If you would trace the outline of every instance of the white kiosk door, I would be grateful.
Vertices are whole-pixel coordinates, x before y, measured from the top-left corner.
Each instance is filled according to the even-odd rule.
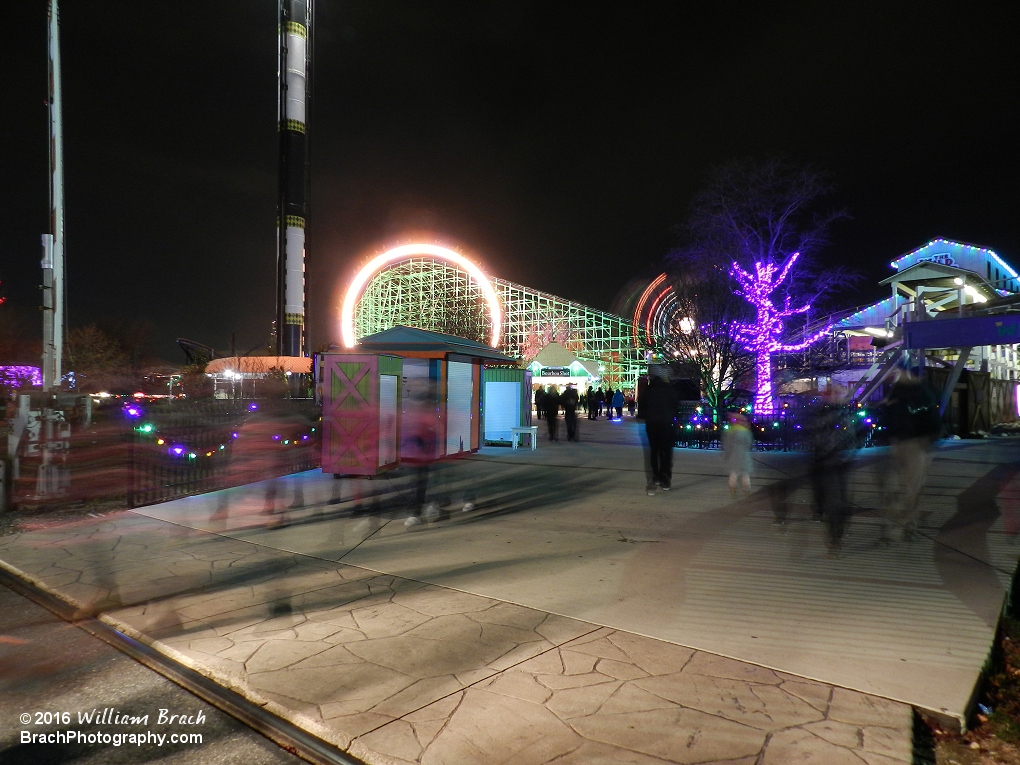
[[[448,364],[447,389],[447,427],[446,454],[454,454],[471,450],[472,364],[450,360]]]
[[[521,425],[521,383],[506,381],[490,381],[485,383],[485,397],[484,401],[485,413],[484,425],[485,429],[485,441],[511,441],[513,428]]]

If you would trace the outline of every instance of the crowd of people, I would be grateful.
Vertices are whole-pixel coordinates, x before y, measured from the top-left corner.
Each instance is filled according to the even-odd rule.
[[[879,544],[890,544],[892,529],[899,529],[904,542],[917,538],[920,512],[919,500],[932,460],[932,445],[941,434],[942,426],[938,402],[931,387],[907,369],[901,369],[885,398],[875,407],[889,438],[889,458],[876,463],[879,491]],[[806,469],[802,474],[771,485],[772,505],[777,525],[786,526],[788,497],[805,479],[810,488],[813,520],[825,524],[827,545],[831,554],[839,556],[854,505],[849,489],[849,479],[860,444],[860,424],[844,401],[830,395],[816,401],[807,420],[809,450]],[[736,452],[750,450],[749,441],[737,447],[735,437],[730,437],[728,460],[734,465],[739,459]],[[730,486],[737,480],[731,471]]]
[[[621,419],[625,408],[631,417],[635,415],[636,401],[633,391],[625,391],[621,388],[614,390],[611,386],[595,388],[589,386],[583,393],[579,393],[574,383],[569,383],[562,389],[555,385],[539,385],[534,392],[534,405],[537,418],[548,422],[550,440],[558,441],[557,417],[560,410],[564,413],[568,439],[572,441],[577,440],[576,416],[579,409],[583,411],[589,420],[595,420],[604,415],[608,419]]]

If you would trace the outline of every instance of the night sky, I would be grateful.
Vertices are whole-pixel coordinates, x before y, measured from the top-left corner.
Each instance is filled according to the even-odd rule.
[[[608,310],[629,278],[652,271],[675,241],[675,231],[710,167],[733,158],[779,156],[824,168],[839,188],[831,204],[848,208],[854,219],[837,225],[824,258],[852,264],[864,275],[859,287],[837,298],[848,307],[885,295],[877,285],[894,257],[939,236],[983,244],[1020,267],[1020,180],[1017,145],[1019,9],[1016,2],[776,3],[619,3],[611,5],[489,0],[317,0],[311,137],[312,193],[307,264],[311,347],[339,338],[335,319],[340,287],[366,258],[420,230],[477,258],[488,273]],[[240,351],[267,339],[275,310],[277,37],[276,0],[215,0],[207,3],[64,0],[62,5],[69,322],[73,326],[107,318],[151,320],[154,354],[182,362],[173,338],[185,336],[226,350],[235,331]],[[40,235],[47,230],[46,1],[22,0],[8,17],[3,57],[6,82],[0,161],[0,291],[14,311],[38,323]]]

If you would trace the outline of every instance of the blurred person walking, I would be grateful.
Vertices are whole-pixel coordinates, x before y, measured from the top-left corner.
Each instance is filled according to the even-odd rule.
[[[406,462],[414,466],[415,476],[410,515],[405,519],[405,528],[419,525],[424,521],[431,521],[439,518],[439,507],[437,501],[426,504],[430,470],[437,457],[438,446],[437,421],[434,404],[435,398],[434,384],[431,380],[428,389],[407,402],[403,414],[403,426],[407,429],[408,437],[405,443],[406,453],[401,455]]]
[[[918,377],[907,370],[901,370],[884,403],[891,446],[893,467],[898,476],[901,496],[898,511],[893,513],[892,520],[902,527],[903,541],[911,541],[916,538],[919,515],[919,497],[927,478],[932,460],[932,445],[941,433],[941,421],[938,411],[938,403],[934,391]],[[880,541],[886,544],[889,540],[886,525],[883,522]]]
[[[568,441],[578,441],[577,420],[578,393],[573,383],[569,383],[560,397],[560,403],[563,408]]]
[[[558,414],[560,402],[560,396],[555,386],[551,385],[545,395],[543,404],[544,408],[544,414],[547,422],[549,437],[550,441],[558,441]]]
[[[666,379],[658,375],[653,375],[644,394],[645,431],[647,440],[647,479],[646,491],[649,496],[654,496],[658,487],[667,492],[671,489],[672,462],[675,439],[675,423],[679,401],[678,395]]]
[[[830,554],[836,556],[840,554],[850,511],[847,482],[852,461],[851,452],[856,446],[856,438],[851,419],[846,408],[832,398],[825,398],[820,405],[815,407],[808,424],[811,447],[811,459],[810,478],[812,489],[814,520],[826,522],[827,532],[827,544]]]
[[[751,456],[751,450],[753,443],[753,437],[748,419],[738,412],[731,412],[728,418],[728,426],[723,435],[723,444],[724,458],[729,474],[729,486],[730,494],[736,496],[738,483],[742,488],[744,497],[750,496],[750,477],[753,467]]]
[[[1014,474],[1007,479],[1002,481],[996,497],[999,510],[1003,518],[1003,532],[1012,544],[1016,544],[1020,535],[1020,474]]]
[[[292,455],[298,450],[308,448],[303,445],[312,427],[308,419],[290,408],[283,399],[267,398],[249,404],[249,413],[238,429],[230,451],[225,483],[229,485],[248,484],[268,479],[261,514],[271,517],[266,528],[281,528],[289,524],[287,508],[277,506],[281,477],[289,473]],[[229,493],[221,490],[212,519],[225,525],[229,512]],[[294,484],[294,495],[289,507],[295,509],[304,506],[303,485],[297,479]]]

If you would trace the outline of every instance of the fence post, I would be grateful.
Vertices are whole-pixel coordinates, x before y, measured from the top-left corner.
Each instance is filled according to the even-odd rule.
[[[0,460],[0,513],[5,513],[8,509],[9,498],[10,494],[9,487],[10,465],[9,460]]]

